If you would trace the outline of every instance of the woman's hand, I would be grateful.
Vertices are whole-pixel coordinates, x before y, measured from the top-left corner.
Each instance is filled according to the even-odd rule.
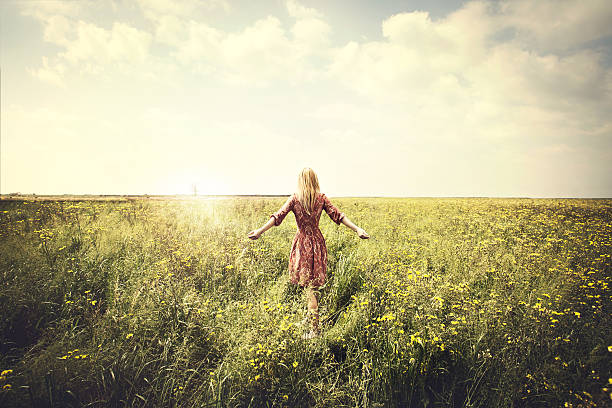
[[[366,231],[361,228],[357,228],[356,232],[359,237],[363,239],[367,239],[371,237],[366,233]]]
[[[253,230],[248,233],[248,238],[252,239],[253,240],[257,239],[261,236],[262,232],[260,229],[255,229],[257,230]]]

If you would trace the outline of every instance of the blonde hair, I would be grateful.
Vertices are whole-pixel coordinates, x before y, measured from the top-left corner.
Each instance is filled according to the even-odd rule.
[[[319,191],[319,185],[316,173],[310,168],[304,168],[298,176],[298,187],[296,195],[302,206],[308,214],[312,213]]]

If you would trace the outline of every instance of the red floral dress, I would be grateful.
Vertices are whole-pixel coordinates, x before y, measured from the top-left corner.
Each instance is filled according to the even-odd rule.
[[[338,210],[323,193],[319,193],[311,214],[307,213],[294,193],[277,212],[271,215],[275,220],[274,225],[279,226],[289,211],[294,211],[298,229],[292,244],[288,267],[291,283],[298,284],[303,287],[309,286],[317,288],[323,285],[326,280],[327,250],[325,240],[319,228],[320,215],[324,209],[332,220],[339,226],[345,215]]]

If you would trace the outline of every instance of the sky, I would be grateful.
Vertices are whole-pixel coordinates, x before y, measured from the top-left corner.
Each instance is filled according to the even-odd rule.
[[[331,196],[443,197],[612,197],[612,23],[612,4],[609,0],[415,1],[381,0],[236,0],[4,0],[0,2],[0,194],[191,194],[195,185],[198,194],[292,194],[301,168],[310,167],[317,173],[322,191]]]

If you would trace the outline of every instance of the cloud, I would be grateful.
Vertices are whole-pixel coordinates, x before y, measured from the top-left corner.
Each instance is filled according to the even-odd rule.
[[[503,18],[506,26],[512,27],[516,32],[517,37],[523,47],[537,49],[541,51],[560,51],[567,50],[596,39],[612,36],[612,8],[608,0],[592,0],[587,2],[570,0],[542,0],[535,2],[527,0],[501,2],[499,16]]]
[[[48,62],[94,75],[106,74],[109,69],[157,79],[171,71],[169,65],[174,64],[183,69],[206,76],[212,75],[228,84],[265,87],[275,81],[285,80],[293,84],[315,81],[323,72],[320,61],[329,59],[331,28],[319,11],[304,7],[296,1],[286,2],[287,11],[294,21],[288,30],[280,19],[271,15],[259,19],[237,31],[225,31],[205,22],[206,13],[215,10],[229,11],[229,5],[226,1],[170,0],[139,0],[138,8],[153,25],[153,32],[138,28],[126,22],[114,21],[109,27],[83,19],[91,11],[84,7],[69,7],[61,2],[50,2],[40,9],[28,5],[23,8],[23,14],[35,17],[43,24],[43,37],[45,41],[59,46],[64,49],[53,56],[48,56]],[[43,67],[29,69],[33,76],[51,82],[60,83],[63,71]],[[165,45],[164,55],[154,55],[151,50],[159,44]],[[94,7],[101,7],[94,3],[85,3]],[[139,70],[147,71],[139,75]]]
[[[109,69],[121,69],[128,71],[133,68],[130,64],[143,63],[149,59],[153,36],[148,32],[136,28],[126,23],[115,21],[109,29],[81,19],[91,10],[85,6],[100,7],[100,4],[93,2],[55,2],[51,0],[43,2],[25,2],[22,9],[22,14],[36,18],[43,24],[43,38],[46,42],[57,45],[64,50],[52,56],[43,56],[43,67],[27,69],[30,74],[43,81],[60,85],[64,82],[63,77],[70,69],[74,69],[81,73],[86,73],[98,75]],[[112,66],[116,63],[121,63],[117,66]]]
[[[456,89],[457,82],[462,88],[465,83],[465,77],[473,67],[483,63],[488,55],[488,37],[495,32],[495,22],[487,17],[488,4],[477,2],[467,4],[461,9],[438,21],[433,21],[427,12],[410,12],[394,14],[382,22],[383,41],[351,42],[334,50],[334,56],[329,68],[329,75],[363,94],[376,95],[382,98],[392,97],[406,103],[415,102],[420,104],[420,99],[431,95],[432,88]]]
[[[400,171],[388,163],[398,160],[405,163],[403,171],[440,173],[433,163],[444,163],[443,168],[454,169],[452,177],[435,181],[448,194],[470,183],[475,183],[491,191],[499,190],[491,175],[506,175],[502,184],[515,191],[529,189],[529,194],[553,194],[563,189],[562,184],[552,187],[522,182],[520,178],[540,174],[542,166],[550,165],[543,179],[554,180],[555,174],[566,175],[574,171],[579,179],[587,174],[583,164],[593,157],[593,165],[602,166],[603,157],[599,152],[612,152],[612,122],[609,117],[612,106],[612,70],[604,63],[601,51],[583,46],[579,48],[563,47],[553,41],[553,36],[531,27],[527,20],[564,21],[569,9],[576,11],[577,26],[587,26],[591,18],[598,24],[599,18],[579,9],[588,7],[584,3],[536,12],[534,16],[507,4],[477,1],[465,3],[461,9],[435,21],[427,12],[409,12],[392,15],[381,23],[383,39],[376,41],[351,41],[340,47],[332,47],[332,57],[326,77],[354,92],[357,100],[369,100],[378,107],[379,113],[376,123],[361,122],[359,129],[374,133],[387,150],[374,147],[368,150],[386,155],[388,171]],[[599,37],[592,32],[572,42],[573,46],[606,37],[606,28]],[[351,109],[337,109],[339,119]],[[568,190],[579,191],[579,186],[567,185]],[[573,31],[558,31],[562,37]],[[488,167],[491,177],[484,173]]]
[[[155,38],[158,42],[172,46],[171,55],[187,68],[207,75],[213,74],[230,84],[239,85],[267,86],[274,81],[286,80],[294,84],[303,81],[311,81],[324,71],[310,59],[314,57],[328,58],[331,29],[327,23],[318,17],[322,15],[312,9],[303,9],[295,1],[288,6],[296,19],[290,31],[285,29],[280,19],[271,15],[257,20],[240,30],[228,33],[205,22],[187,19],[177,15],[156,16],[155,21]]]
[[[84,0],[80,1],[48,0],[44,1],[20,2],[21,12],[22,15],[34,17],[39,20],[45,20],[51,16],[55,16],[57,15],[75,18],[81,15],[87,7],[93,3],[93,1]]]
[[[228,1],[224,0],[136,0],[139,6],[147,18],[154,20],[158,20],[168,15],[186,18],[191,18],[218,9],[222,9],[226,12],[230,11],[231,7]]]
[[[490,127],[478,126],[479,121],[505,123],[506,134],[513,135],[516,130],[536,126],[550,114],[565,122],[560,133],[572,132],[577,135],[594,126],[601,126],[609,121],[605,112],[612,110],[611,71],[601,62],[601,54],[594,50],[584,49],[558,55],[550,51],[538,51],[524,46],[525,35],[504,37],[504,29],[528,29],[531,25],[518,23],[527,20],[540,21],[538,14],[547,12],[550,20],[562,22],[570,11],[581,9],[577,6],[554,9],[536,10],[536,15],[528,17],[523,8],[505,3],[499,8],[494,3],[472,2],[444,18],[435,21],[425,12],[401,13],[391,16],[382,23],[383,41],[353,42],[334,49],[333,61],[329,67],[328,75],[359,94],[376,99],[380,104],[393,103],[402,105],[410,119],[398,119],[403,125],[414,124],[414,118],[421,123],[423,131],[438,128],[436,121],[453,125],[444,131],[450,139],[461,133],[473,134],[472,128],[485,132],[490,131]],[[576,13],[576,19],[587,26],[592,12]],[[537,107],[538,115],[525,116],[526,107]],[[534,28],[531,33],[544,41],[548,38]],[[559,124],[548,123],[550,129],[559,129]],[[433,137],[429,131],[423,137]],[[596,38],[591,34],[583,38]]]
[[[309,8],[305,7],[299,3],[295,0],[287,0],[285,4],[289,15],[292,17],[299,19],[318,18],[324,18],[323,14],[317,10],[313,8]]]
[[[296,55],[288,38],[280,22],[276,17],[270,16],[256,21],[239,32],[233,33],[224,32],[204,23],[191,20],[187,22],[173,16],[166,16],[158,20],[158,25],[156,29],[156,39],[160,42],[173,46],[172,54],[184,65],[189,68],[201,67],[207,72],[215,72],[229,82],[244,83],[251,81],[260,81],[264,83],[278,77],[291,66],[295,65]]]
[[[139,30],[124,23],[115,22],[111,29],[105,29],[96,25],[82,21],[78,21],[72,32],[74,39],[69,39],[65,37],[58,39],[57,44],[65,46],[65,51],[58,55],[74,65],[82,61],[89,61],[101,64],[106,64],[116,61],[142,61],[148,57],[152,37],[149,33]]]
[[[53,85],[61,86],[65,86],[65,83],[63,79],[63,74],[65,70],[65,66],[60,63],[54,65],[50,65],[47,57],[43,56],[42,58],[43,66],[35,69],[26,68],[27,72],[28,72],[33,76],[43,82],[46,82]]]
[[[70,37],[73,36],[74,27],[73,26],[74,22],[70,19],[65,17],[64,15],[59,14],[57,15],[51,15],[44,18],[44,25],[43,37],[44,41],[66,47],[70,45],[71,41]]]
[[[307,18],[296,21],[291,30],[296,47],[301,48],[304,55],[313,54],[318,54],[326,56],[330,41],[331,27],[323,20],[316,18]]]

